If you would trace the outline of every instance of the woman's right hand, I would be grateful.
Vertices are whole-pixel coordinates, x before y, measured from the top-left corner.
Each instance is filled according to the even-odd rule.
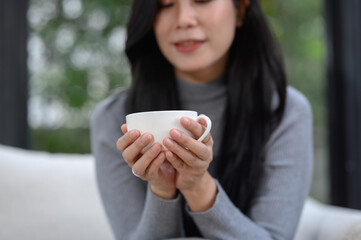
[[[133,130],[128,133],[126,123],[121,126],[124,135],[117,140],[117,149],[122,152],[122,156],[127,163],[142,180],[149,181],[152,192],[162,198],[169,199],[174,198],[176,194],[175,177],[176,172],[172,165],[166,160],[164,151],[162,153],[162,146],[158,143],[153,144],[146,152],[142,153],[142,150],[152,142],[152,134],[146,133],[141,136],[139,130]]]

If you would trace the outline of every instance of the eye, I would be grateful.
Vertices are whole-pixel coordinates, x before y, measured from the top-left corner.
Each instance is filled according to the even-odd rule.
[[[158,7],[159,9],[163,9],[172,7],[174,5],[172,4],[159,4]]]
[[[172,7],[174,5],[172,1],[162,0],[164,1],[159,1],[158,4],[158,9],[163,9]]]
[[[196,3],[206,3],[211,1],[213,0],[195,0]]]

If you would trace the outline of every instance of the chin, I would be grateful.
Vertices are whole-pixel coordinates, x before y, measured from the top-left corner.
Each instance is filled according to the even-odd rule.
[[[205,67],[202,63],[202,65],[189,64],[189,63],[186,65],[175,65],[178,70],[185,73],[195,73],[203,70],[206,69],[206,65]]]

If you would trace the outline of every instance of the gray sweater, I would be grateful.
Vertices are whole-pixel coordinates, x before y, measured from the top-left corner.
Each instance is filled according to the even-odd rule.
[[[280,124],[271,135],[266,147],[266,157],[263,168],[259,190],[252,201],[250,212],[246,215],[233,204],[217,180],[218,193],[214,205],[208,211],[193,213],[186,207],[187,211],[205,238],[226,240],[231,239],[254,240],[283,239],[292,239],[296,230],[304,202],[308,194],[311,180],[313,156],[312,145],[312,115],[310,105],[304,96],[292,87],[287,87],[287,99],[284,116]],[[181,196],[171,200],[163,200],[152,193],[147,183],[134,176],[129,167],[122,158],[122,154],[116,149],[116,141],[122,134],[120,127],[125,121],[125,101],[127,92],[107,98],[98,105],[93,114],[91,126],[91,132],[92,150],[96,160],[96,170],[99,189],[105,210],[116,239],[133,240],[131,239],[144,240],[184,237]],[[214,156],[219,156],[223,153],[220,148],[222,126],[226,101],[226,87],[220,78],[209,83],[197,85],[178,80],[178,86],[183,109],[194,110],[210,117],[212,121],[212,128],[211,133],[214,140]],[[213,175],[216,163],[212,162],[208,171]]]

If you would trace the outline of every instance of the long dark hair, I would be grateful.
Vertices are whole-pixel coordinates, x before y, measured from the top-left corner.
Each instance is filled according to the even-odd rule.
[[[228,94],[226,110],[226,119],[222,144],[222,156],[219,160],[216,176],[232,201],[239,209],[245,213],[249,210],[252,198],[256,192],[261,176],[262,165],[265,157],[265,146],[272,132],[282,119],[286,98],[286,78],[280,50],[270,30],[265,17],[257,0],[251,0],[244,17],[242,27],[237,28],[235,38],[231,47],[228,68],[224,76],[227,82]],[[158,47],[153,30],[153,23],[158,10],[157,0],[134,0],[127,30],[128,35],[125,50],[130,63],[133,79],[128,95],[126,108],[128,113],[142,111],[176,109],[181,109],[173,67],[165,58]],[[271,106],[274,98],[278,100],[278,106]],[[240,0],[233,0],[236,6],[240,5]]]

